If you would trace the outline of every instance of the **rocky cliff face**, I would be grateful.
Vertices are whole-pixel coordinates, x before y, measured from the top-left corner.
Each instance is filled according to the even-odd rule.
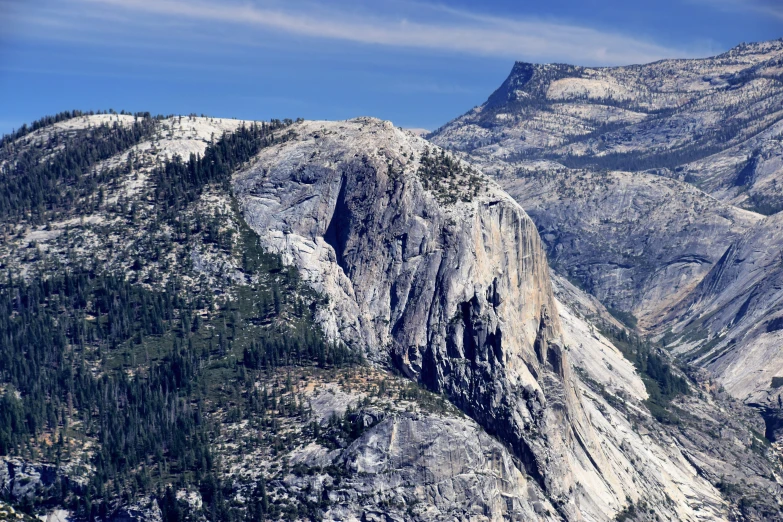
[[[720,376],[721,381],[729,392],[745,401],[778,407],[779,390],[783,367],[779,346],[783,321],[779,319],[783,306],[783,266],[781,262],[781,245],[783,241],[783,215],[777,214],[761,221],[743,236],[732,243],[720,260],[692,293],[661,325],[661,330],[674,323],[673,333],[682,336],[677,350],[696,363],[709,369]]]
[[[343,415],[347,408],[353,408],[368,428],[346,447],[329,449],[316,442],[301,445],[286,456],[294,468],[311,470],[315,473],[289,474],[281,477],[281,485],[291,493],[306,491],[314,498],[327,494],[334,504],[324,515],[325,520],[420,520],[425,521],[470,520],[496,521],[507,520],[561,520],[559,514],[535,481],[526,474],[506,445],[489,435],[472,419],[467,417],[437,396],[421,391],[417,400],[405,392],[417,387],[402,377],[392,378],[383,372],[373,371],[344,376],[337,383],[333,378],[307,393],[316,415],[325,425],[333,414]],[[232,463],[237,477],[258,472],[270,461],[258,463],[244,458]],[[371,399],[373,386],[381,382],[386,390],[384,398],[373,398],[374,405],[362,407]],[[322,470],[330,467],[338,469],[343,479],[339,481]],[[354,386],[358,376],[364,386]]]
[[[535,219],[554,265],[610,306],[637,315],[644,327],[654,324],[695,286],[733,241],[759,219],[758,213],[769,214],[783,208],[779,183],[783,82],[780,77],[783,41],[743,45],[719,56],[697,60],[669,60],[638,66],[590,69],[575,66],[516,64],[506,82],[481,106],[440,128],[430,138],[441,146],[463,151],[495,176]],[[675,178],[683,183],[658,182],[657,177]],[[734,206],[752,210],[753,214],[740,212]],[[718,205],[710,196],[727,204]]]
[[[644,173],[611,172],[605,173],[559,168],[540,162],[520,165],[516,174],[499,177],[498,181],[526,210],[536,223],[548,252],[550,264],[594,295],[608,307],[632,313],[643,328],[652,326],[692,290],[723,254],[729,244],[756,223],[762,216],[720,202],[689,184]]]
[[[222,131],[242,134],[238,120],[157,118],[148,133],[122,152],[90,167],[103,196],[84,190],[76,206],[59,210],[42,223],[3,222],[0,262],[18,280],[86,263],[125,279],[132,287],[184,297],[160,323],[164,333],[149,332],[109,346],[88,338],[84,347],[70,346],[97,373],[143,376],[175,359],[196,373],[177,389],[184,411],[197,406],[209,423],[198,446],[218,460],[206,485],[185,479],[179,490],[160,494],[178,470],[150,455],[157,473],[123,475],[134,484],[158,480],[140,494],[94,501],[118,520],[160,520],[178,505],[196,519],[223,503],[243,515],[253,509],[338,520],[498,521],[503,520],[607,520],[632,516],[639,520],[723,520],[735,517],[741,503],[753,521],[762,509],[773,513],[780,490],[771,478],[777,470],[744,421],[714,395],[683,398],[680,424],[662,424],[650,413],[648,384],[607,332],[624,328],[599,302],[556,274],[553,288],[545,251],[564,252],[539,231],[519,204],[476,166],[386,122],[366,117],[343,122],[302,122],[281,127],[258,154],[244,158],[228,183],[206,183],[181,194],[180,211],[170,216],[158,194],[166,179],[156,166],[213,147]],[[684,231],[671,244],[711,256],[715,247],[694,241],[685,231],[737,234],[758,216],[720,205],[698,191],[684,193],[681,182],[649,176],[605,175],[570,170],[575,178],[531,178],[514,185],[538,213],[556,207],[562,220],[578,229],[577,203],[591,208],[588,221],[605,224],[604,233],[635,238],[641,255],[672,261],[662,235],[648,245],[638,221],[647,220]],[[101,442],[93,415],[64,407],[47,420],[38,442],[0,471],[0,484],[11,496],[35,490],[50,497],[40,469],[52,470],[89,488]],[[89,123],[104,120],[130,126],[133,117],[102,115],[64,121],[21,138],[4,159],[32,144],[57,143],[58,135],[80,135]],[[307,343],[331,354],[364,353],[370,365],[302,358]],[[51,443],[64,432],[64,467],[36,463],[59,454]],[[607,187],[626,187],[627,196],[602,200],[589,195]],[[311,314],[331,342],[350,346],[351,353],[322,345]],[[683,281],[691,273],[687,267],[654,281]],[[639,185],[657,189],[651,202],[639,196]],[[25,397],[2,382],[0,397]],[[572,193],[572,206],[548,196]],[[685,225],[670,216],[687,208]],[[629,255],[621,246],[611,246],[619,259]],[[83,421],[67,424],[57,418],[72,415]],[[550,232],[567,230],[553,220]],[[602,214],[601,206],[626,209]],[[762,500],[743,501],[755,490]]]
[[[546,260],[533,224],[514,201],[480,175],[474,181],[477,191],[450,204],[443,204],[442,193],[424,188],[428,177],[422,159],[430,145],[380,120],[361,119],[339,123],[314,122],[295,127],[299,139],[261,153],[252,167],[235,176],[234,189],[247,220],[269,248],[303,270],[316,289],[329,295],[330,305],[325,322],[335,327],[331,331],[350,344],[364,345],[375,360],[391,359],[405,374],[442,393],[513,447],[530,475],[563,504],[563,512],[577,513],[565,494],[574,485],[568,462],[573,456],[551,459],[556,448],[568,448],[580,434],[561,429],[581,417],[562,350],[559,324],[549,284]],[[448,191],[465,190],[468,166],[457,163],[442,173]],[[441,158],[439,150],[431,150],[430,157]]]
[[[662,422],[635,413],[651,408],[648,391],[649,375],[640,376],[638,370],[619,349],[624,343],[611,333],[622,331],[622,326],[596,299],[574,286],[561,276],[553,273],[553,287],[560,306],[560,313],[569,355],[578,377],[581,395],[586,398],[591,420],[606,440],[614,440],[619,452],[626,457],[637,475],[630,480],[643,485],[646,500],[662,485],[655,477],[668,476],[675,484],[688,484],[686,496],[693,498],[685,503],[693,508],[704,518],[728,516],[729,520],[754,520],[777,519],[783,490],[776,477],[780,474],[775,451],[765,437],[765,421],[755,409],[736,400],[719,386],[714,376],[704,369],[689,368],[689,378],[694,388],[688,395],[675,398],[667,408],[675,417]],[[652,448],[656,455],[666,455],[667,460],[658,467],[646,452]],[[708,492],[712,490],[705,482],[717,488],[728,504],[727,508]],[[684,517],[680,512],[674,518]]]
[[[299,268],[308,282],[330,298],[320,320],[337,340],[365,347],[373,360],[391,363],[409,377],[444,395],[510,448],[533,483],[539,487],[560,515],[570,520],[611,518],[631,501],[646,501],[680,519],[699,519],[693,497],[714,517],[720,518],[726,509],[712,485],[698,477],[677,451],[666,451],[662,461],[651,460],[639,438],[634,447],[626,435],[606,438],[612,424],[628,421],[624,413],[605,414],[583,402],[565,347],[559,309],[552,295],[545,253],[532,222],[517,203],[465,163],[450,160],[433,146],[382,121],[364,118],[345,122],[306,122],[293,128],[297,138],[262,152],[251,165],[233,177],[234,190],[246,219],[268,247]],[[635,401],[644,400],[643,387],[630,366],[626,371]],[[435,190],[430,159],[449,166]],[[693,489],[687,494],[676,484],[685,482]],[[676,499],[670,507],[664,507],[666,495]]]
[[[684,165],[672,171],[663,171],[664,174],[674,176],[692,183],[723,201],[768,215],[783,211],[783,193],[780,182],[780,175],[783,170],[783,122],[778,122],[748,140],[707,157]]]
[[[505,83],[481,106],[437,130],[430,138],[441,146],[462,151],[500,182],[533,217],[547,246],[550,259],[557,269],[601,299],[605,305],[638,316],[641,326],[651,326],[692,289],[724,252],[727,245],[759,219],[757,212],[768,213],[778,210],[781,193],[776,180],[780,172],[780,129],[782,85],[779,75],[783,44],[777,41],[738,47],[717,57],[700,60],[674,60],[639,66],[594,69],[561,65],[516,64]],[[733,204],[755,211],[743,214]],[[660,177],[676,178],[682,183],[663,181]],[[727,204],[717,204],[710,195]]]
[[[780,191],[783,41],[743,45],[719,56],[700,60],[668,60],[640,66],[601,68],[516,63],[506,82],[483,104],[434,132],[429,139],[479,165],[524,207],[536,224],[556,273],[565,278],[560,289],[573,282],[598,298],[617,317],[675,347],[677,356],[708,369],[708,373],[689,368],[691,378],[706,390],[722,384],[731,395],[763,410],[768,438],[776,440],[781,430],[777,347],[778,282],[778,214],[783,207]],[[694,435],[682,440],[681,433],[707,428],[699,421],[673,435],[705,476],[719,476],[726,455],[710,449],[709,438]],[[733,420],[753,418],[746,410],[740,414],[722,398],[708,405],[685,404],[701,418],[725,419],[724,424],[739,433]],[[581,374],[600,375],[604,370],[589,357],[576,357]],[[737,436],[757,448],[758,422],[749,422],[751,435]],[[587,301],[577,299],[583,310],[595,310]]]

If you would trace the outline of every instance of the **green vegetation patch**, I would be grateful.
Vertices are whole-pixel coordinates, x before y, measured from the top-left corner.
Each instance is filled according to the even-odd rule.
[[[689,387],[687,379],[676,374],[667,358],[647,342],[635,334],[631,334],[623,329],[610,328],[600,332],[610,339],[626,358],[633,363],[641,375],[649,396],[646,403],[651,413],[658,421],[676,425],[679,421],[678,413],[671,403],[672,399],[681,394],[689,394]]]
[[[34,144],[21,151],[16,151],[13,145],[5,139],[0,153],[0,161],[12,157],[0,170],[0,217],[17,222],[26,220],[36,225],[57,218],[59,214],[81,210],[100,204],[101,194],[97,189],[99,184],[118,179],[121,173],[130,171],[130,164],[93,173],[94,168],[100,161],[108,159],[130,148],[153,134],[158,120],[146,113],[137,117],[132,126],[125,126],[117,122],[84,129],[73,133],[51,133],[46,143]]]
[[[615,317],[619,321],[629,328],[632,329],[637,328],[638,320],[632,313],[623,311],[615,308],[607,308],[611,315]]]
[[[441,149],[440,153],[434,152],[427,147],[420,158],[420,165],[417,173],[425,188],[432,191],[436,196],[441,204],[453,204],[458,201],[469,202],[486,188],[487,181],[479,172],[470,167],[466,168],[456,159]]]
[[[222,482],[215,447],[225,439],[224,424],[246,420],[265,434],[256,443],[273,452],[294,443],[277,430],[283,418],[308,416],[305,402],[292,394],[281,396],[274,387],[259,389],[254,385],[279,366],[339,367],[362,363],[362,357],[344,345],[327,342],[314,320],[314,312],[325,299],[304,285],[297,271],[262,249],[257,235],[245,224],[234,201],[232,219],[239,227],[230,231],[210,217],[188,211],[208,188],[229,191],[229,177],[263,147],[288,138],[276,134],[288,124],[274,122],[241,128],[234,134],[227,134],[186,165],[178,159],[152,172],[156,213],[147,237],[165,223],[174,229],[168,240],[147,245],[148,259],[163,258],[175,242],[203,241],[237,261],[240,279],[215,289],[201,283],[186,261],[167,272],[166,284],[136,277],[147,260],[140,256],[126,273],[103,270],[98,251],[66,266],[51,261],[49,270],[30,273],[24,279],[9,273],[0,282],[0,454],[56,464],[68,462],[91,466],[86,485],[66,480],[49,498],[36,500],[36,506],[61,505],[85,519],[104,519],[119,508],[150,494],[159,500],[166,522],[188,519],[189,508],[167,487],[198,489],[210,520],[317,517],[305,501],[267,498],[263,477],[254,486],[258,500],[240,508],[231,500],[233,484]],[[97,130],[84,143],[84,151],[107,146],[67,171],[49,167],[39,172],[27,166],[22,175],[82,191],[89,200],[96,187],[78,175],[98,158],[142,137],[115,126]],[[15,215],[51,219],[62,201],[40,193],[18,202]],[[9,172],[0,184],[11,194]]]

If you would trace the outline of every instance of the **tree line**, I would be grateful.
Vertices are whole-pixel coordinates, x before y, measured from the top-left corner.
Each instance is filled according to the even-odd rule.
[[[0,218],[16,222],[26,219],[36,224],[42,224],[53,218],[52,214],[58,212],[74,212],[74,206],[84,198],[96,194],[99,185],[116,175],[116,169],[107,169],[102,172],[91,172],[98,162],[108,159],[128,149],[153,134],[157,121],[149,117],[136,120],[131,126],[124,126],[116,122],[82,130],[70,135],[51,133],[47,142],[31,146],[17,153],[6,151],[7,161],[0,171]]]
[[[167,520],[184,520],[188,510],[162,484],[199,486],[208,515],[215,520],[259,520],[285,512],[293,518],[313,510],[263,499],[238,512],[230,500],[231,485],[220,481],[211,442],[217,438],[221,425],[215,409],[228,408],[228,412],[257,412],[272,428],[276,422],[271,413],[304,415],[302,401],[292,404],[233,391],[228,402],[220,389],[227,381],[238,387],[245,377],[288,365],[340,366],[360,362],[360,357],[344,345],[327,342],[313,319],[319,296],[302,285],[295,269],[284,267],[279,257],[264,251],[256,234],[240,219],[242,269],[251,283],[234,288],[230,299],[216,299],[213,292],[184,285],[177,273],[158,291],[131,282],[122,274],[102,270],[98,259],[87,258],[68,267],[54,264],[50,273],[31,273],[24,279],[9,272],[0,282],[0,455],[15,455],[56,463],[70,459],[79,439],[96,441],[88,484],[67,483],[47,501],[70,508],[85,519],[103,518],[142,495],[157,495]],[[151,135],[155,121],[144,118],[131,128],[99,126],[69,142],[51,161],[38,152],[12,168],[20,180],[7,170],[0,177],[0,198],[26,185],[28,194],[4,209],[13,220],[31,216],[45,222],[66,205],[66,196],[92,197],[98,175],[98,186],[115,174],[86,173],[98,160]],[[288,120],[242,127],[223,136],[187,164],[178,159],[152,171],[158,212],[152,227],[161,220],[204,233],[204,240],[230,250],[232,244],[212,221],[176,211],[195,201],[210,183],[228,191],[231,174],[264,147],[288,138]]]
[[[688,394],[690,389],[687,379],[677,374],[666,357],[660,354],[655,347],[637,335],[624,329],[609,327],[601,332],[612,340],[614,344],[629,361],[633,363],[639,372],[648,393],[646,404],[651,413],[660,421],[671,423],[679,422],[677,416],[670,411],[669,405],[672,399],[683,394]]]
[[[152,176],[155,181],[155,199],[166,213],[172,217],[188,204],[198,199],[205,187],[210,184],[216,184],[230,192],[230,175],[247,162],[263,148],[288,139],[292,134],[281,132],[288,124],[274,119],[271,123],[255,123],[249,126],[243,125],[233,133],[227,133],[216,142],[207,148],[203,156],[191,154],[187,163],[178,156],[161,167],[156,168]]]

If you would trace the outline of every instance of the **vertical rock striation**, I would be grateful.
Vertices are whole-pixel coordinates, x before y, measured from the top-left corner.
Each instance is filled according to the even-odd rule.
[[[563,516],[576,521],[585,510],[611,516],[639,493],[617,478],[580,403],[563,346],[558,311],[552,294],[546,257],[534,224],[515,201],[467,164],[451,162],[427,142],[377,119],[362,118],[345,122],[305,122],[294,127],[297,139],[263,151],[253,163],[234,177],[234,190],[248,223],[261,236],[264,245],[298,267],[311,285],[330,299],[320,318],[331,337],[364,350],[374,361],[391,363],[410,377],[443,394],[490,432],[506,443]],[[424,157],[448,166],[434,182],[424,165]]]

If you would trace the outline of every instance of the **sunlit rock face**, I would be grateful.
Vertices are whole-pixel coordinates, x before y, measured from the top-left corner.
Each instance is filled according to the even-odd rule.
[[[545,253],[532,221],[512,198],[468,164],[453,160],[442,183],[434,187],[426,164],[443,153],[428,142],[379,120],[364,118],[342,122],[304,122],[293,127],[297,138],[264,151],[233,179],[233,188],[248,224],[259,234],[265,247],[282,254],[284,260],[299,267],[306,281],[329,298],[320,318],[331,338],[362,348],[370,359],[396,367],[409,377],[444,395],[510,448],[526,474],[545,494],[560,515],[571,520],[610,518],[628,502],[644,495],[620,464],[606,456],[605,443],[586,416],[564,347],[558,307],[553,297]],[[701,485],[718,512],[723,509],[710,486]],[[690,509],[683,495],[679,516],[687,518]],[[649,488],[664,497],[665,486],[659,483]]]
[[[636,316],[642,329],[652,328],[703,279],[730,244],[762,217],[783,209],[783,185],[777,181],[783,173],[783,81],[783,40],[739,46],[716,57],[686,60],[666,60],[644,65],[593,68],[566,65],[517,63],[504,83],[481,105],[436,130],[429,138],[442,147],[462,152],[498,181],[532,216],[546,245],[550,263],[610,307]]]

